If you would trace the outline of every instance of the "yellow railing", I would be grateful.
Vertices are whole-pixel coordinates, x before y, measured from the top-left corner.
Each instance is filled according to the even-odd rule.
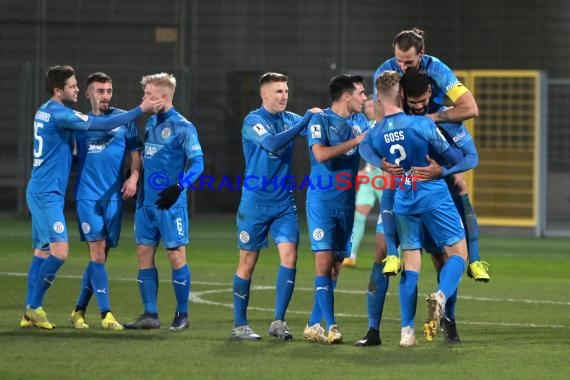
[[[465,175],[471,199],[474,204],[480,225],[515,226],[536,227],[538,222],[539,192],[539,167],[541,96],[541,73],[537,71],[471,70],[473,71],[457,71],[456,75],[474,95],[479,108],[479,117],[465,122],[474,139],[479,153],[480,162],[478,168]]]

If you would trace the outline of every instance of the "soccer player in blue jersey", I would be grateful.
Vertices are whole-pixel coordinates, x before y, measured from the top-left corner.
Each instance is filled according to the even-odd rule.
[[[42,306],[45,293],[54,280],[57,272],[67,258],[69,249],[66,222],[63,212],[65,191],[67,186],[72,157],[74,130],[109,130],[127,123],[146,112],[150,112],[162,105],[162,100],[144,99],[140,106],[122,114],[107,118],[98,118],[82,114],[69,107],[77,102],[79,90],[73,68],[69,66],[55,66],[49,68],[46,75],[46,88],[50,96],[49,100],[40,106],[35,116],[34,129],[33,167],[26,192],[26,199],[32,218],[32,235],[34,254],[28,273],[28,287],[26,299],[26,310],[20,324],[21,328],[33,326],[51,330],[56,326],[49,321]]]
[[[320,109],[312,109],[306,113],[304,119],[294,113],[285,111],[288,101],[288,77],[279,73],[269,72],[262,75],[259,80],[259,88],[262,101],[261,107],[249,113],[244,120],[242,128],[242,141],[245,160],[245,180],[242,190],[242,195],[236,219],[238,246],[240,250],[240,258],[233,282],[234,324],[231,334],[232,339],[241,340],[260,340],[261,336],[255,333],[248,324],[246,313],[249,301],[251,280],[261,249],[268,246],[268,232],[272,235],[280,257],[280,264],[277,275],[276,286],[276,299],[274,319],[269,328],[269,335],[279,339],[289,340],[293,338],[285,321],[285,314],[294,289],[296,273],[297,250],[299,239],[299,230],[297,212],[292,191],[284,181],[291,176],[291,164],[295,137],[305,132],[308,121],[313,112],[320,112]]]
[[[440,272],[440,281],[437,291],[427,296],[428,316],[424,326],[424,334],[427,341],[432,341],[439,328],[446,300],[456,292],[464,270],[467,253],[464,230],[444,180],[418,181],[412,176],[411,167],[427,166],[429,163],[426,157],[430,150],[438,153],[451,165],[457,164],[463,157],[462,152],[450,146],[445,139],[438,131],[432,120],[423,116],[411,116],[403,113],[400,89],[400,75],[394,71],[388,71],[381,74],[376,84],[379,100],[383,106],[385,114],[379,130],[367,141],[376,155],[387,159],[390,163],[399,165],[405,170],[405,179],[403,188],[397,187],[394,205],[398,234],[403,252],[404,270],[400,283],[400,302],[402,318],[401,346],[409,347],[417,344],[414,325],[418,278],[421,265],[422,223],[438,246],[443,246],[448,257]]]
[[[461,121],[478,116],[478,109],[477,104],[472,94],[457,78],[451,69],[444,63],[436,57],[426,54],[424,32],[418,28],[402,31],[395,36],[393,41],[394,57],[386,61],[377,68],[373,78],[374,84],[383,71],[392,70],[402,74],[410,69],[415,69],[426,71],[432,83],[432,91],[431,102],[443,107],[444,97],[446,96],[452,101],[453,107],[442,109],[435,113],[426,115],[437,122],[454,121]]]
[[[478,165],[478,154],[472,137],[462,123],[446,122],[448,123],[438,123],[439,128],[443,130],[449,142],[454,144],[464,152],[464,158],[459,164],[449,168],[439,165],[437,161],[432,159],[427,167],[412,168],[418,177],[429,179],[443,177],[447,183],[457,208],[462,218],[466,231],[468,247],[469,263],[467,270],[468,275],[481,282],[487,282],[491,279],[488,270],[488,263],[481,260],[479,252],[478,235],[478,225],[475,211],[470,201],[463,173]],[[427,73],[415,70],[411,70],[402,77],[402,87],[404,91],[405,101],[404,105],[406,112],[418,115],[423,115],[430,112],[430,108],[435,113],[434,104],[429,102],[431,95],[431,87]]]
[[[102,327],[107,330],[121,331],[124,327],[113,317],[109,298],[108,277],[105,264],[111,247],[116,247],[120,236],[122,211],[122,200],[133,197],[136,192],[141,162],[140,154],[141,144],[135,123],[131,122],[109,131],[78,131],[75,135],[79,165],[79,169],[75,186],[75,197],[80,234],[82,241],[87,241],[90,254],[90,260],[84,272],[79,296],[75,308],[69,317],[75,329],[86,329],[90,327],[85,321],[85,312],[91,296],[95,293],[102,319]],[[106,118],[125,111],[110,106],[113,93],[113,81],[106,73],[96,72],[88,76],[86,96],[92,105],[89,116]],[[128,179],[123,180],[123,164],[127,152],[131,160]]]
[[[342,334],[336,322],[334,314],[334,290],[343,261],[350,253],[350,241],[353,225],[355,205],[355,187],[353,182],[358,170],[360,159],[357,148],[369,128],[367,118],[361,113],[366,97],[363,85],[363,78],[359,76],[339,75],[330,82],[329,89],[332,105],[321,114],[314,115],[309,124],[308,142],[311,166],[310,178],[311,184],[308,188],[306,205],[308,226],[312,249],[315,259],[315,295],[313,309],[303,334],[307,340],[318,341],[325,341],[332,345],[342,343]],[[319,323],[324,316],[328,331],[327,335]]]
[[[393,70],[402,74],[411,69],[415,69],[427,72],[431,83],[430,112],[426,115],[437,122],[455,121],[460,122],[467,119],[478,116],[478,107],[472,94],[457,78],[448,66],[436,57],[425,54],[425,45],[424,32],[416,27],[411,30],[405,30],[397,34],[393,41],[395,56],[379,66],[374,75],[374,81],[384,70]],[[384,221],[388,251],[388,256],[384,274],[391,275],[397,273],[400,264],[394,242],[394,225],[389,215]],[[479,281],[489,281],[486,264],[480,260],[474,249],[470,260],[471,264],[468,268],[468,274]],[[383,205],[388,211],[393,201],[393,193],[387,190],[383,195]],[[385,171],[395,174],[402,174],[399,168],[390,168],[390,164],[385,164],[381,166]],[[451,101],[454,107],[446,108],[442,107],[446,95]],[[473,208],[470,203],[465,208],[469,213]],[[474,211],[469,218],[476,221]],[[475,230],[471,236],[476,236]]]
[[[190,271],[186,261],[186,252],[185,245],[189,242],[188,233],[189,226],[186,191],[204,170],[203,156],[196,129],[193,124],[175,110],[172,103],[176,85],[176,78],[167,72],[144,76],[141,81],[146,98],[155,99],[164,99],[164,105],[157,114],[147,120],[143,160],[144,183],[138,197],[135,215],[135,237],[139,269],[137,279],[144,308],[144,312],[132,323],[124,324],[125,329],[155,329],[160,328],[157,299],[158,281],[158,273],[155,262],[156,251],[161,238],[166,249],[171,268],[171,276],[176,302],[176,309],[169,330],[178,331],[188,328],[188,303],[190,292]]]
[[[368,182],[360,183],[356,193],[356,205],[351,242],[352,242],[350,257],[343,260],[343,266],[351,267],[355,267],[361,242],[364,236],[366,221],[376,202],[380,202],[382,190],[374,187],[372,183],[371,179],[382,174],[380,169],[368,163],[367,162],[363,169],[359,170],[358,177],[368,177]],[[370,127],[373,127],[376,122],[376,111],[374,103],[373,96],[368,96],[363,109],[363,113],[367,117]]]
[[[423,167],[412,167],[414,174],[423,179],[444,178],[447,184],[466,231],[469,263],[467,270],[468,275],[475,273],[479,276],[475,280],[482,281],[489,281],[486,262],[474,259],[479,259],[478,242],[478,227],[475,213],[469,201],[466,184],[462,173],[476,167],[478,163],[478,153],[472,138],[463,123],[448,123],[438,123],[438,127],[443,131],[449,143],[454,144],[463,152],[463,158],[458,164],[448,168],[444,165],[445,161],[434,152],[429,159],[430,165]],[[401,82],[404,98],[404,109],[408,114],[424,115],[429,112],[431,91],[431,87],[427,73],[416,70],[409,70],[403,76]],[[460,338],[457,330],[455,316],[455,306],[457,299],[457,292],[447,299],[444,316],[441,322],[445,342],[453,344],[460,343]],[[424,237],[424,248],[430,253],[438,274],[438,278],[445,259],[443,248],[435,246],[430,235],[426,233]],[[484,270],[476,270],[481,264]]]

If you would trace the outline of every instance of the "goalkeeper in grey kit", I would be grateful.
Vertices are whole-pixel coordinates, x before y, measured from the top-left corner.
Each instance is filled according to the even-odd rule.
[[[132,323],[125,324],[125,328],[136,329],[151,329],[160,327],[157,302],[158,272],[155,263],[156,250],[161,238],[172,268],[172,282],[176,300],[176,310],[169,330],[178,331],[188,328],[188,302],[190,291],[190,271],[186,262],[185,245],[189,242],[188,233],[189,224],[186,197],[186,189],[197,179],[204,169],[203,156],[196,129],[191,123],[173,108],[172,101],[177,81],[171,74],[161,73],[143,76],[141,83],[144,90],[144,98],[165,98],[165,106],[147,121],[143,160],[144,176],[144,184],[138,198],[135,216],[135,237],[139,269],[137,279],[145,312]]]

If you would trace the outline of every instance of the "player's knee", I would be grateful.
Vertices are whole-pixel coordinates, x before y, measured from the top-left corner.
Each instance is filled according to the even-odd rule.
[[[296,268],[297,257],[298,257],[296,252],[288,252],[288,253],[280,255],[281,265],[287,268]]]

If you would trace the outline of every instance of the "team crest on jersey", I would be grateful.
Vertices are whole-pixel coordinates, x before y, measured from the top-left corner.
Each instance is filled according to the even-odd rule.
[[[314,139],[320,139],[322,136],[321,129],[321,125],[311,125],[310,129],[311,131],[311,137]]]
[[[82,112],[76,111],[74,111],[74,113],[77,117],[85,122],[88,120],[89,116],[81,113]]]
[[[255,131],[258,136],[261,136],[269,132],[267,130],[262,124],[258,123],[252,127],[254,131]]]
[[[321,228],[316,228],[315,230],[314,228],[312,235],[314,240],[319,241],[323,239],[325,234],[323,229]]]
[[[244,231],[240,231],[239,235],[239,239],[241,243],[248,243],[250,240],[250,236],[248,232]]]
[[[164,128],[161,133],[162,138],[167,139],[171,136],[171,129],[169,128]]]
[[[64,224],[62,222],[58,221],[54,223],[53,228],[56,233],[60,233],[60,234],[64,232],[65,228]]]
[[[352,131],[354,136],[357,136],[361,134],[362,132],[362,130],[360,126],[359,125],[356,125],[352,126]]]
[[[90,231],[90,225],[87,223],[85,222],[81,224],[81,227],[84,234],[88,234]]]

